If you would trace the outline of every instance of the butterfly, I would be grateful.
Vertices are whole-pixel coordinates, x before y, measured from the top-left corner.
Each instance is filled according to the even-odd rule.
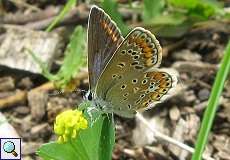
[[[126,117],[134,117],[137,111],[140,111],[148,109],[152,107],[157,103],[158,103],[166,98],[170,90],[177,84],[177,77],[158,68],[161,63],[162,57],[162,49],[158,41],[151,32],[140,27],[135,28],[124,38],[115,23],[102,9],[96,6],[93,6],[90,11],[88,23],[88,35],[87,39],[88,43],[88,67],[90,91],[92,94],[92,98],[94,105],[106,112],[113,113]]]

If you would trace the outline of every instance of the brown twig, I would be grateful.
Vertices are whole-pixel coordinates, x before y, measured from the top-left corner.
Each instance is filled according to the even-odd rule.
[[[63,25],[73,23],[82,23],[87,21],[88,13],[82,5],[81,5],[77,7],[76,7],[69,12],[60,23],[59,25]],[[32,29],[36,29],[37,30],[46,28],[57,16],[53,16],[55,17],[49,17],[49,18],[34,22],[29,23],[25,25],[27,27]]]
[[[27,96],[27,92],[25,91],[17,91],[15,95],[10,96],[3,99],[0,99],[0,109],[8,108],[7,107],[7,106],[11,106],[20,102],[24,102],[25,101]]]
[[[56,16],[59,13],[60,9],[51,7],[49,8],[48,8],[42,11],[37,12],[33,12],[27,15],[23,14],[10,14],[4,15],[2,21],[1,19],[0,23],[5,24],[16,24],[20,25],[21,24],[25,24],[30,22],[34,22],[46,19],[52,17]]]
[[[0,99],[0,109],[2,109],[13,106],[16,104],[20,103],[21,102],[25,102],[27,99],[27,95],[28,91],[17,91],[19,92],[15,92],[17,93],[13,95],[5,98],[4,99]],[[38,91],[48,91],[56,89],[54,83],[52,82],[48,82],[43,84],[42,85],[35,88],[29,91],[29,92]],[[82,80],[87,78],[88,74],[86,71],[81,71],[83,72],[79,72],[76,76],[75,79]],[[79,86],[75,86],[76,89]]]
[[[32,10],[36,11],[40,11],[42,10],[37,7],[29,4],[21,0],[8,0],[10,1],[16,5],[23,7],[25,7]]]

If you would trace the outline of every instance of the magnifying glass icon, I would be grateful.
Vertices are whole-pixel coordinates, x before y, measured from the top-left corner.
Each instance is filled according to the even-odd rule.
[[[10,153],[14,155],[16,158],[18,155],[15,150],[15,146],[13,142],[9,141],[8,141],[3,144],[3,148],[6,153]]]

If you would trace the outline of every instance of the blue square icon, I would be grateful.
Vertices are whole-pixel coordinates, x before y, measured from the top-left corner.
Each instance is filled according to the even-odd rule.
[[[0,138],[0,147],[1,145],[0,152],[1,152],[0,156],[0,160],[21,160],[21,139],[19,138]]]

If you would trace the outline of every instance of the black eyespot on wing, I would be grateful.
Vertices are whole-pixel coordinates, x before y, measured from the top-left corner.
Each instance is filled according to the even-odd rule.
[[[144,68],[142,67],[144,66],[140,66],[139,65],[135,66],[135,69],[139,70]]]
[[[135,60],[139,58],[139,56],[137,55],[133,57]]]
[[[125,89],[126,87],[126,85],[124,83],[121,87],[121,89]]]
[[[132,49],[129,49],[128,52],[130,54],[133,52]]]
[[[126,50],[122,50],[121,53],[121,54],[125,55],[123,54],[126,54]]]
[[[137,54],[136,50],[135,52],[134,50],[132,53],[133,56]]]
[[[133,61],[135,62],[131,63],[132,66],[137,65],[140,63],[137,61]]]
[[[146,79],[142,80],[142,84],[146,84],[148,81],[149,80]]]
[[[133,79],[132,82],[133,84],[137,83],[138,80],[137,79]]]

